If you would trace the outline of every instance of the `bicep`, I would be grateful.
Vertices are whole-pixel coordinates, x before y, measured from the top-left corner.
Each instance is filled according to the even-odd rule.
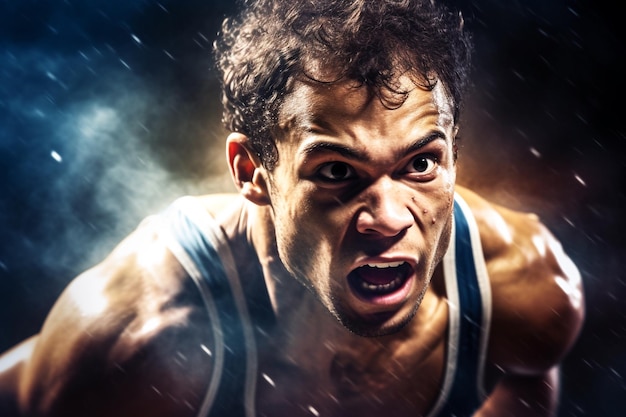
[[[41,413],[53,404],[55,396],[63,387],[67,378],[76,367],[76,359],[81,356],[81,352],[89,352],[89,341],[94,339],[85,332],[85,324],[89,322],[88,312],[84,307],[97,308],[98,287],[103,287],[97,283],[103,281],[96,273],[88,272],[74,279],[64,291],[48,314],[39,333],[17,345],[0,356],[0,415],[16,416],[22,413],[30,415],[36,411]],[[76,302],[83,294],[88,300]]]
[[[572,261],[564,252],[560,244],[540,222],[527,219],[526,223],[518,220],[513,244],[500,256],[496,265],[490,272],[493,297],[493,320],[490,342],[490,358],[493,363],[508,372],[529,375],[543,373],[559,363],[571,348],[577,337],[584,319],[584,306],[580,274]]]
[[[195,294],[180,300],[159,292],[145,280],[135,290],[119,285],[116,281],[137,281],[127,275],[118,280],[107,278],[102,286],[100,274],[89,272],[71,284],[54,306],[45,322],[22,381],[23,407],[31,412],[48,416],[136,416],[185,416],[198,407],[212,372],[212,359],[204,350],[214,350],[213,336],[204,311],[196,307]]]
[[[473,417],[546,417],[555,415],[558,403],[559,379],[559,372],[558,367],[554,367],[542,374],[529,376],[516,375],[510,374],[504,375],[496,385],[480,409],[475,413]]]

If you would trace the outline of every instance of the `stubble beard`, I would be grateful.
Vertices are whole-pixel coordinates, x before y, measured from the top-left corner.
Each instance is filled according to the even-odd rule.
[[[353,318],[348,314],[340,312],[341,308],[334,307],[337,305],[341,305],[341,303],[336,303],[337,300],[333,297],[331,297],[333,308],[329,309],[332,315],[338,320],[340,324],[352,333],[361,337],[372,338],[385,336],[400,332],[403,329],[414,319],[421,305],[423,299],[429,286],[430,278],[424,287],[413,304],[408,314],[396,318],[394,313],[389,317],[382,316],[380,322],[365,321],[363,318]]]

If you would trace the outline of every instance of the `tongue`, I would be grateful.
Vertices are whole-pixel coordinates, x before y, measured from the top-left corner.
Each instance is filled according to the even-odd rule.
[[[365,266],[358,269],[357,271],[360,278],[370,284],[375,285],[383,285],[391,282],[398,276],[399,272],[399,268],[374,268]]]

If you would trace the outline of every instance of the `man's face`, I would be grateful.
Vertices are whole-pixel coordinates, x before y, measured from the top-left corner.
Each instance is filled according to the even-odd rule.
[[[285,103],[279,120],[284,134],[277,142],[279,159],[276,168],[269,174],[270,195],[279,255],[287,270],[312,291],[330,312],[355,333],[368,336],[387,334],[399,330],[415,315],[435,269],[446,251],[449,241],[455,177],[455,167],[452,149],[455,131],[451,100],[440,83],[431,91],[415,87],[408,78],[401,80],[404,88],[412,88],[405,102],[399,107],[389,109],[365,88],[348,83],[332,85],[299,82]]]

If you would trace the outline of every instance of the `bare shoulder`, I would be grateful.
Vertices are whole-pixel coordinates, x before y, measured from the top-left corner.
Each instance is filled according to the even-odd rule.
[[[583,293],[580,275],[575,265],[565,252],[561,244],[535,214],[514,211],[491,203],[472,192],[461,188],[459,192],[469,205],[477,221],[492,288],[492,326],[489,348],[490,361],[506,371],[521,373],[541,373],[559,363],[575,341],[582,325],[584,313]]]
[[[241,195],[234,193],[221,193],[219,194],[212,194],[194,197],[200,204],[212,217],[217,218],[223,215],[223,212],[230,209],[237,201],[241,199]]]
[[[120,415],[191,415],[201,401],[211,364],[207,353],[212,349],[212,338],[200,297],[193,283],[167,248],[160,231],[159,218],[148,218],[102,262],[79,276],[70,283],[52,309],[39,334],[21,378],[19,396],[21,408],[35,415]]]

